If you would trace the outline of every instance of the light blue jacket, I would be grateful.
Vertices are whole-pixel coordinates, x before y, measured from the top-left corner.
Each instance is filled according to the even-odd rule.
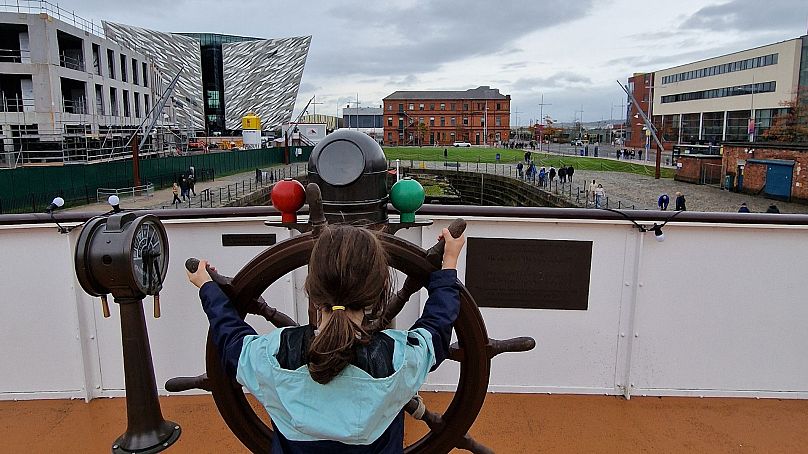
[[[350,364],[338,375],[325,385],[317,383],[311,377],[305,364],[296,370],[281,369],[276,357],[279,349],[281,328],[264,335],[250,335],[245,337],[238,362],[237,381],[248,389],[263,404],[277,428],[289,440],[300,441],[333,440],[352,445],[367,445],[380,437],[407,403],[419,390],[436,360],[432,337],[428,329],[418,328],[409,331],[393,330],[382,331],[394,340],[394,350],[392,362],[394,373],[386,378],[374,378],[364,371]]]

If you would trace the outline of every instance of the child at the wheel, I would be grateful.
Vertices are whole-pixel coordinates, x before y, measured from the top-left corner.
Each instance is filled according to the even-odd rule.
[[[431,274],[428,286],[429,296],[422,315],[409,330],[390,330],[367,332],[365,319],[377,317],[385,308],[391,295],[391,276],[385,251],[377,235],[366,229],[348,226],[329,226],[322,231],[312,251],[305,288],[311,301],[318,309],[318,324],[278,329],[260,337],[240,318],[232,304],[206,271],[206,262],[201,260],[197,272],[188,274],[190,281],[199,288],[202,304],[210,322],[212,337],[220,353],[225,371],[255,395],[268,411],[275,431],[272,453],[403,453],[404,406],[418,391],[430,370],[434,370],[448,355],[452,328],[459,311],[459,290],[457,285],[456,264],[466,238],[453,238],[446,228],[440,235],[445,241],[442,269]]]

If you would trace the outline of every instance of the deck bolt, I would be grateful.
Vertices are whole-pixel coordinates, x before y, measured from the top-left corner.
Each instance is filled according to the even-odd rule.
[[[620,337],[625,337],[625,333],[623,332],[621,332],[620,335]]]
[[[635,333],[634,336],[636,339],[638,337],[638,333]]]

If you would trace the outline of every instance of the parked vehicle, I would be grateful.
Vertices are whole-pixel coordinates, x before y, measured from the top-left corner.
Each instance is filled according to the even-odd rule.
[[[205,147],[203,142],[196,140],[190,140],[188,144],[188,149],[191,150],[203,150]]]
[[[453,147],[471,147],[471,144],[467,142],[460,141],[456,141],[453,143]]]

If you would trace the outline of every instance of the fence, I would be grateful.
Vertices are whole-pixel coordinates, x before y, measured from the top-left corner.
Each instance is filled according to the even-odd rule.
[[[568,181],[561,183],[558,176],[552,181],[540,181],[538,174],[528,178],[524,170],[520,173],[513,164],[500,164],[496,163],[447,161],[442,162],[411,160],[388,160],[388,168],[396,169],[397,163],[400,168],[407,168],[411,171],[417,172],[418,169],[443,169],[449,171],[460,171],[482,173],[507,176],[532,185],[552,194],[566,198],[570,202],[582,207],[601,208],[636,209],[635,203],[628,204],[621,200],[611,199],[611,205],[609,196],[603,197],[598,204],[590,191]]]
[[[61,195],[69,205],[95,202],[97,188],[131,187],[133,180],[131,159],[111,162],[55,166],[29,167],[0,170],[0,213],[36,212],[44,210],[54,197]],[[155,190],[170,186],[180,174],[188,174],[190,166],[196,169],[197,181],[241,172],[283,163],[285,150],[278,148],[226,152],[142,159],[139,163],[141,181],[154,183]],[[292,162],[307,163],[312,147],[302,147],[304,153],[299,157],[290,152]]]
[[[307,164],[300,163],[295,165],[264,171],[251,178],[247,178],[221,186],[202,190],[197,200],[189,198],[180,204],[168,204],[160,207],[164,209],[171,207],[176,208],[211,208],[229,205],[242,199],[260,189],[270,187],[279,180],[286,178],[293,178],[307,173]]]
[[[107,199],[110,195],[115,195],[119,197],[129,197],[127,196],[135,197],[140,196],[151,197],[154,192],[154,183],[149,183],[145,185],[117,189],[105,188],[98,188],[96,192],[96,201],[100,202]]]

